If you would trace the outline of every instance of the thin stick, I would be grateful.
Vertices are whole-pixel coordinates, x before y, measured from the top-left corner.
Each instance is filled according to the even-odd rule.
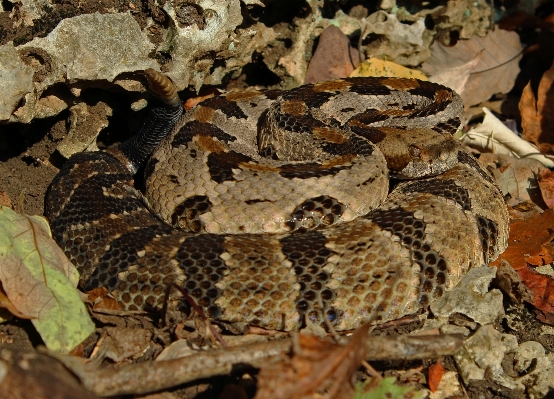
[[[208,351],[203,351],[188,357],[163,361],[154,361],[100,369],[91,368],[82,363],[82,359],[71,356],[48,352],[44,349],[49,355],[58,359],[80,379],[85,388],[100,396],[110,396],[136,394],[144,394],[170,388],[196,380],[226,374],[240,369],[257,368],[269,362],[284,359],[292,347],[292,338],[228,348],[219,348]],[[454,354],[463,343],[463,337],[459,333],[450,335],[414,336],[368,336],[366,340],[367,350],[366,360],[400,360],[431,359]]]
[[[189,296],[187,292],[183,288],[176,284],[172,285],[178,290],[179,290],[185,299],[193,308],[206,324],[212,333],[221,344],[224,348],[228,348],[228,346],[225,342],[222,337],[213,326],[209,320],[204,313],[202,308],[198,306],[193,298]]]

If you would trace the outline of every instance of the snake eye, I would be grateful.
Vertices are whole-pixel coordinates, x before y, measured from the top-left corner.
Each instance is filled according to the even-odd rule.
[[[416,157],[419,158],[421,155],[421,149],[417,146],[413,144],[411,144],[408,149],[409,152],[412,157]]]

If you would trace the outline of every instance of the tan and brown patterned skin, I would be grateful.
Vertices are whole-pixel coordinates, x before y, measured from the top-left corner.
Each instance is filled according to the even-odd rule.
[[[172,282],[182,285],[215,320],[241,322],[273,329],[296,330],[308,319],[321,324],[324,313],[339,331],[355,328],[368,321],[378,324],[417,311],[450,290],[468,269],[496,258],[507,246],[508,214],[501,193],[487,171],[450,136],[460,126],[463,109],[459,96],[443,86],[415,80],[386,78],[353,78],[304,86],[288,92],[256,92],[234,93],[209,99],[187,113],[159,147],[146,167],[146,201],[135,197],[130,187],[133,177],[117,158],[106,152],[82,153],[70,158],[52,184],[46,202],[54,237],[80,271],[83,290],[106,286],[125,309],[160,309],[165,287]],[[430,177],[401,181],[389,195],[386,161],[393,175]],[[154,217],[144,203],[161,214]]]

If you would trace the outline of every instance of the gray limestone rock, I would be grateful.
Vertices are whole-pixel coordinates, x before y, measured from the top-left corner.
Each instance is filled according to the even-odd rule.
[[[25,95],[33,91],[33,69],[22,61],[18,52],[11,42],[0,47],[0,90],[3,94],[0,100],[0,121],[7,120]]]

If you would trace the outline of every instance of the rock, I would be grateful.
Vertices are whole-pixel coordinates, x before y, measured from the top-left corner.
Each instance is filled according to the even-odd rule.
[[[445,320],[453,313],[459,313],[467,316],[476,322],[482,325],[494,323],[498,318],[504,314],[504,310],[502,300],[502,294],[498,289],[488,290],[489,284],[496,274],[496,268],[485,266],[472,268],[461,280],[453,290],[447,293],[437,301],[431,304],[430,309],[437,318],[441,318]]]
[[[517,363],[514,365],[514,369],[519,373],[524,373],[528,368],[532,366],[533,361],[537,359],[545,356],[545,350],[543,346],[539,343],[535,341],[526,341],[519,345],[518,352],[518,356],[516,356],[518,359]]]
[[[432,55],[428,47],[432,41],[432,36],[429,31],[425,29],[424,19],[420,18],[411,25],[401,23],[395,14],[388,14],[384,11],[379,11],[368,16],[366,25],[361,36],[364,38],[371,33],[377,35],[382,39],[374,41],[367,45],[365,53],[369,57],[373,57],[393,61],[401,65],[408,66],[416,66],[427,60]]]
[[[457,397],[464,397],[464,392],[460,384],[457,373],[453,371],[446,371],[440,381],[437,392],[429,392],[429,399],[439,399]]]
[[[17,7],[18,19],[26,26],[34,26],[34,20],[38,19],[45,15],[48,9],[51,9],[53,1],[49,0],[12,0],[11,3],[19,3],[13,5]],[[0,12],[2,9],[0,5]]]
[[[460,39],[469,39],[475,35],[485,36],[490,29],[491,19],[491,9],[485,0],[461,0],[459,1],[452,1],[446,2],[444,7],[432,15],[433,20],[435,23],[435,27],[438,32],[436,39],[447,45],[451,45],[450,40],[451,35],[449,33],[454,30],[458,31]]]
[[[81,80],[106,80],[110,82],[123,72],[132,72],[149,68],[157,68],[156,62],[148,57],[149,52],[154,48],[135,20],[129,13],[109,14],[93,13],[95,14],[85,14],[62,20],[54,30],[44,38],[35,38],[30,42],[19,47],[29,49],[37,48],[46,52],[52,59],[51,74],[55,81],[64,81],[75,82]]]
[[[532,372],[521,378],[523,382],[528,388],[529,397],[536,398],[543,398],[550,392],[552,387],[554,387],[554,354],[550,353],[549,355],[538,357],[536,360],[536,364]]]
[[[112,116],[112,110],[108,105],[100,101],[95,106],[90,106],[83,102],[76,104],[70,108],[70,127],[67,135],[58,146],[57,149],[61,155],[67,158],[76,153],[95,145],[94,141],[100,131],[108,125],[108,116]]]
[[[33,91],[33,69],[22,61],[12,42],[10,42],[0,47],[0,91],[3,93],[0,102],[0,121],[4,121],[9,119],[12,113],[25,95]]]
[[[218,85],[222,83],[222,79],[229,73],[238,74],[242,67],[252,62],[252,52],[260,52],[276,40],[276,34],[274,30],[265,26],[263,23],[258,23],[246,29],[237,28],[232,36],[232,40],[224,49],[219,52],[219,56],[224,57],[225,63],[214,68],[212,72],[204,78],[204,84],[214,85]]]
[[[461,376],[466,384],[470,384],[474,380],[479,381],[489,377],[496,383],[504,387],[514,390],[511,397],[543,398],[554,385],[554,354],[546,355],[544,347],[536,341],[525,341],[518,346],[516,337],[509,334],[501,334],[490,325],[480,327],[475,334],[464,341],[462,348],[454,356]]]
[[[45,38],[37,38],[17,48],[20,60],[16,61],[13,56],[18,54],[10,44],[0,47],[6,51],[0,51],[0,72],[6,66],[10,71],[2,81],[0,86],[6,94],[0,108],[0,120],[28,123],[35,117],[41,118],[55,115],[67,107],[68,96],[50,96],[41,99],[42,93],[56,83],[63,82],[75,84],[70,88],[72,95],[79,96],[82,89],[86,87],[105,86],[123,72],[132,72],[158,66],[156,62],[147,56],[154,46],[141,31],[135,19],[129,14],[105,14],[93,13],[63,20]],[[132,85],[138,90],[145,91],[141,83]],[[23,105],[14,110],[24,96]]]
[[[35,106],[34,118],[41,119],[51,117],[56,115],[67,108],[69,102],[66,95],[61,97],[51,94],[40,98]]]
[[[506,353],[518,349],[517,340],[514,336],[507,334],[502,334],[494,329],[490,324],[479,328],[475,334],[469,338],[465,340],[462,347],[454,357],[465,384],[469,384],[471,380],[484,380],[486,371],[491,373],[494,381],[499,384],[507,388],[511,389],[524,390],[523,384],[515,381],[505,373],[502,367],[502,362]]]
[[[270,70],[282,78],[281,86],[285,89],[289,89],[301,85],[305,78],[308,64],[307,60],[310,58],[314,39],[320,34],[323,23],[323,19],[321,13],[319,0],[307,0],[308,5],[311,9],[310,14],[305,18],[294,22],[297,26],[290,38],[292,41],[292,45],[283,55],[279,56],[275,64],[268,63],[265,58],[264,61]]]
[[[213,56],[205,57],[210,51],[214,53],[227,49],[235,41],[234,29],[242,23],[242,17],[239,0],[222,1],[212,0],[200,0],[193,3],[181,3],[174,7],[174,2],[165,2],[163,8],[175,24],[174,31],[171,27],[166,40],[158,50],[171,50],[173,63],[173,68],[167,73],[176,85],[178,90],[182,90],[191,83],[198,92],[206,77],[210,74],[210,70],[215,60]]]

